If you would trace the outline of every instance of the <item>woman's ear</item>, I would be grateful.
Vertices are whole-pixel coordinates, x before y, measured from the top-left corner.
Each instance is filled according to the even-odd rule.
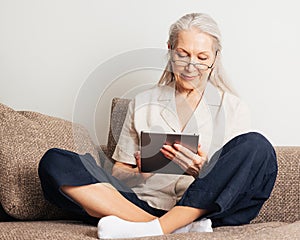
[[[171,45],[169,41],[167,44],[168,46],[169,51],[171,49]]]

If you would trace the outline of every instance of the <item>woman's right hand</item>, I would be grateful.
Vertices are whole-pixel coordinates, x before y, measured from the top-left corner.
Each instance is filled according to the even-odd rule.
[[[141,162],[140,151],[137,151],[134,155],[135,158],[137,163],[137,167],[139,172],[145,180],[151,177],[152,175],[153,177],[153,173],[147,173],[141,172]]]
[[[134,156],[136,160],[136,166],[120,162],[115,162],[115,163],[112,169],[112,175],[117,178],[128,186],[131,187],[135,186],[143,182],[154,174],[150,173],[142,173],[140,169],[141,169],[141,165],[140,152],[135,152]]]

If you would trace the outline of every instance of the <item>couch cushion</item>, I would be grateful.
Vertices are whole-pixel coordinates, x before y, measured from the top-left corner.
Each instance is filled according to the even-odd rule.
[[[213,233],[191,233],[171,234],[160,236],[137,238],[131,238],[126,240],[179,240],[177,239],[186,240],[218,240],[222,239],[231,240],[238,240],[242,239],[247,240],[282,240],[286,239],[293,240],[300,240],[300,222],[296,222],[292,224],[273,222],[269,223],[253,224],[243,226],[231,227],[223,227],[215,229]],[[42,221],[38,222],[16,222],[0,223],[0,240],[12,240],[10,239],[26,240],[37,239],[42,240],[46,239],[59,240],[65,239],[80,240],[93,240],[97,239],[97,228],[93,226],[83,224],[79,222],[65,221]]]
[[[14,239],[23,240],[30,240],[34,239],[45,240],[70,240],[93,240],[97,239],[97,228],[94,226],[83,224],[82,222],[70,221],[28,221],[24,222],[10,222],[0,223],[0,240],[10,240]]]
[[[300,147],[291,147],[284,146],[280,147],[275,147],[276,152],[277,156],[278,168],[278,174],[273,191],[270,198],[266,202],[260,212],[257,218],[253,221],[254,223],[263,222],[275,221],[290,222],[300,221],[300,178]]]
[[[4,210],[1,204],[0,205],[0,222],[7,221],[11,221],[15,220],[15,219],[7,214]]]
[[[99,164],[99,156],[97,151],[86,130],[79,125],[57,118],[34,112],[26,111],[16,111],[0,103],[0,183],[0,201],[6,213],[13,217],[20,219],[38,219],[61,218],[63,213],[45,200],[43,196],[37,171],[39,161],[44,153],[50,148],[56,147],[65,149],[83,154],[87,152],[91,153]]]
[[[122,128],[126,115],[128,109],[128,105],[131,99],[114,98],[112,101],[110,117],[110,122],[108,138],[106,153],[107,155],[108,161],[105,162],[104,167],[107,171],[111,171],[112,164],[113,162],[111,158],[115,149],[117,143],[121,132]]]

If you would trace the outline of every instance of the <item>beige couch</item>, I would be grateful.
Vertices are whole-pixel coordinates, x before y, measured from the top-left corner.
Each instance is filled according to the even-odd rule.
[[[48,148],[55,147],[63,148],[81,153],[90,152],[101,165],[109,171],[112,165],[110,159],[121,129],[127,109],[128,101],[123,99],[113,99],[111,115],[111,125],[107,145],[99,147],[94,145],[85,129],[79,125],[57,118],[30,111],[16,111],[0,103],[0,200],[1,204],[0,211],[0,239],[97,239],[97,230],[95,226],[88,225],[76,220],[74,216],[57,208],[46,201],[43,197],[37,173],[37,168],[39,160],[43,154]],[[146,237],[141,239],[197,239],[201,240],[214,239],[300,239],[300,146],[298,147],[276,147],[279,169],[275,187],[270,198],[266,203],[257,218],[249,225],[233,227],[222,227],[214,229],[214,233],[199,233],[173,234],[156,237]]]

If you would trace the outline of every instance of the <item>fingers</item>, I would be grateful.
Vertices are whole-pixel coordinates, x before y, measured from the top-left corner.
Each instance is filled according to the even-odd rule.
[[[208,158],[207,154],[203,151],[202,151],[200,143],[198,146],[198,150],[197,151],[198,155],[204,158],[205,160],[205,162]]]
[[[199,176],[200,169],[199,168],[195,166],[190,166],[192,167],[189,167],[186,171],[187,174],[193,176],[195,178]]]
[[[137,159],[138,157],[140,160],[140,151],[138,151],[134,153],[134,157]]]
[[[174,146],[176,150],[181,152],[189,158],[191,159],[195,158],[195,153],[188,149],[188,148],[181,146],[183,145],[178,144],[174,144]],[[199,147],[198,148],[199,150]]]
[[[136,160],[138,172],[140,173],[144,180],[145,180],[151,177],[152,175],[153,177],[153,173],[147,173],[141,172],[141,160],[140,151],[138,151],[134,153],[134,156]]]
[[[198,145],[197,154],[193,152],[185,147],[179,144],[174,144],[173,146],[167,145],[163,145],[161,151],[164,155],[164,156],[178,164],[186,173],[195,177],[198,176],[198,175],[204,164],[207,160],[207,156],[206,153],[201,150],[201,146],[200,144]]]
[[[183,152],[187,157],[193,161],[194,165],[195,165],[201,169],[204,163],[207,159],[206,158],[206,154],[201,150],[201,146],[199,143],[198,148],[198,154],[196,154],[190,150],[186,148],[179,144],[174,144],[174,147],[179,151]]]
[[[141,170],[141,162],[140,151],[138,151],[134,153],[134,156],[136,160],[137,166],[140,172]]]
[[[166,157],[171,160],[175,162],[184,170],[185,170],[191,166],[192,164],[193,166],[193,159],[187,156],[187,155],[180,151],[173,148],[172,146],[168,145],[163,145],[163,147],[161,150],[161,151],[165,156]]]
[[[186,170],[186,166],[183,161],[180,161],[180,157],[179,154],[180,154],[179,152],[175,152],[173,153],[170,151],[172,147],[168,146],[161,148],[161,152],[165,155],[164,156],[167,158],[173,161],[177,164],[182,168],[184,169],[182,170]]]

